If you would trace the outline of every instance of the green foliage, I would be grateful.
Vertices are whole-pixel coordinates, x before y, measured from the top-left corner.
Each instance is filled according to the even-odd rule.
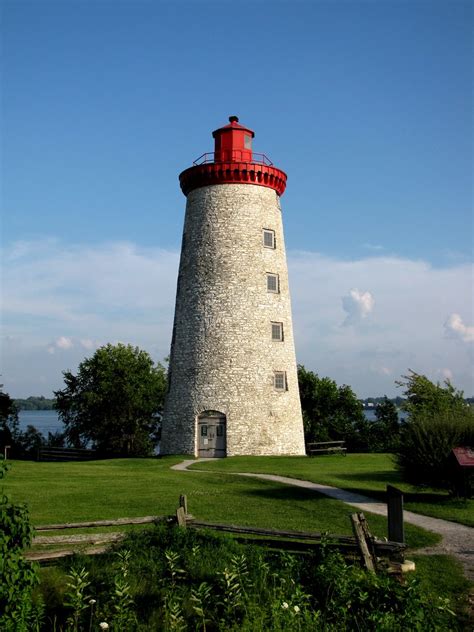
[[[90,585],[88,578],[89,573],[83,567],[77,570],[73,568],[69,573],[65,596],[64,605],[71,610],[71,612],[66,622],[68,631],[77,632],[82,628],[81,621],[85,610],[89,608],[89,604],[91,597],[86,593]]]
[[[398,463],[406,478],[412,482],[449,487],[453,484],[453,472],[450,461],[451,450],[458,445],[474,446],[474,411],[465,401],[462,392],[457,390],[449,381],[445,381],[443,386],[431,382],[426,376],[411,372],[397,384],[404,388],[407,399],[404,406],[409,415],[408,419],[401,429],[400,442],[397,452]]]
[[[333,440],[345,440],[349,448],[353,450],[368,449],[367,440],[369,424],[365,418],[362,405],[350,387],[346,385],[338,386],[336,382],[327,377],[323,378],[299,365],[298,370],[298,379],[303,416],[305,437],[306,442]]]
[[[48,399],[43,396],[30,396],[25,399],[18,398],[14,400],[15,404],[19,410],[54,410],[55,399]]]
[[[106,622],[110,630],[124,632],[206,630],[220,631],[309,632],[314,630],[331,631],[338,629],[375,631],[382,630],[427,631],[458,628],[448,601],[423,593],[416,581],[410,580],[404,586],[383,573],[376,576],[357,567],[348,565],[340,555],[324,549],[311,557],[269,552],[257,547],[238,544],[230,538],[173,527],[158,526],[131,535],[118,550],[126,553],[126,580],[128,584],[125,611],[130,618],[117,618],[116,599],[117,574],[123,569],[114,565],[114,552],[98,557],[77,559],[75,563],[78,569],[85,567],[89,584],[87,591],[92,593],[98,605],[91,620],[95,630],[99,621]],[[48,608],[48,622],[56,620],[61,627],[63,620],[60,610]],[[88,620],[84,616],[78,630],[87,630]]]
[[[41,621],[42,613],[41,603],[34,604],[32,598],[32,590],[38,581],[37,570],[34,565],[23,558],[23,549],[30,545],[33,531],[29,523],[29,518],[26,506],[12,504],[7,497],[1,492],[0,499],[0,629],[5,632],[22,632],[30,629]],[[4,477],[7,467],[4,461],[0,461],[0,478]]]
[[[375,407],[375,411],[376,421],[371,422],[369,429],[370,438],[369,443],[372,451],[379,452],[394,452],[398,446],[400,426],[397,409],[394,403],[385,396]]]
[[[18,409],[13,399],[8,394],[3,392],[1,384],[0,386],[0,449],[3,453],[3,449],[5,445],[13,446],[18,439],[20,432],[19,428]]]
[[[322,549],[319,561],[308,568],[308,572],[317,603],[322,613],[322,628],[329,625],[331,629],[337,626],[346,629],[387,631],[400,630],[428,630],[455,629],[454,615],[447,600],[432,597],[421,590],[417,579],[409,579],[404,586],[383,573],[371,574],[355,566],[348,566],[338,552],[327,552]]]
[[[27,458],[34,459],[37,457],[38,449],[45,444],[45,439],[41,432],[34,426],[29,424],[24,432],[20,433],[16,446],[16,454],[22,458]]]
[[[64,371],[65,389],[55,392],[58,413],[66,428],[65,433],[68,441],[74,446],[83,447],[90,441],[98,450],[136,456],[151,454],[158,440],[159,427],[166,388],[166,373],[164,367],[158,363],[156,367],[149,355],[136,347],[121,344],[115,345],[109,344],[98,349],[92,357],[83,361],[79,366],[77,375],[73,375],[70,371]]]

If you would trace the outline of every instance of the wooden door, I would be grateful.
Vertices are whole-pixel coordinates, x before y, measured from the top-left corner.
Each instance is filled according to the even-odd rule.
[[[198,422],[198,453],[200,457],[213,457],[217,458],[226,456],[226,421],[225,416],[200,416]]]

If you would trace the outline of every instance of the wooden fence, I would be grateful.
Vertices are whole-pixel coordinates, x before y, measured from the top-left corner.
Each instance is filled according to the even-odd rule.
[[[100,458],[99,452],[94,450],[70,448],[54,447],[45,447],[38,447],[37,458],[38,461],[79,461],[94,460]]]
[[[359,558],[363,566],[374,573],[380,565],[390,566],[396,570],[404,561],[405,543],[375,538],[370,532],[363,513],[355,513],[350,516],[354,536],[323,534],[319,533],[223,524],[197,520],[188,511],[186,495],[181,495],[175,516],[152,516],[72,523],[52,524],[36,527],[37,534],[33,541],[34,546],[68,545],[83,546],[80,552],[90,555],[104,552],[110,544],[120,541],[127,534],[119,531],[109,533],[70,535],[40,535],[47,532],[71,529],[163,523],[179,526],[183,528],[204,529],[231,534],[236,541],[297,553],[308,553],[322,546],[339,550],[347,557],[354,559]],[[38,551],[30,551],[25,554],[26,559],[47,563],[79,552],[77,548],[61,548],[60,550]]]

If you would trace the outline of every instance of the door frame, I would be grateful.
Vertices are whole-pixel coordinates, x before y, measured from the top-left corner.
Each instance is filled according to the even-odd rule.
[[[195,453],[198,458],[200,455],[200,426],[205,424],[201,423],[205,419],[215,419],[216,422],[222,422],[224,429],[224,445],[223,454],[217,455],[213,457],[204,457],[207,458],[223,458],[227,456],[227,419],[225,414],[219,411],[211,410],[206,410],[197,415],[196,420],[196,448]]]

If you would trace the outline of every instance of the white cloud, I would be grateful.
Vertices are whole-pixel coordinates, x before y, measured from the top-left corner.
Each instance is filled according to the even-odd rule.
[[[73,347],[73,343],[71,339],[67,337],[63,336],[60,336],[55,342],[55,346],[60,349],[67,350],[72,348]]]
[[[298,361],[318,373],[351,385],[360,396],[375,394],[400,394],[393,381],[411,368],[435,380],[440,379],[439,369],[449,366],[455,377],[454,385],[473,395],[472,361],[467,345],[455,345],[443,335],[442,325],[448,313],[471,313],[471,302],[474,291],[472,265],[464,263],[436,269],[424,261],[382,256],[348,261],[308,252],[292,252],[288,257],[293,313],[294,330]],[[367,320],[361,320],[356,327],[341,327],[341,296],[347,295],[347,287],[370,288],[371,297],[376,297],[376,306]]]
[[[342,298],[343,309],[348,314],[343,325],[349,325],[356,324],[362,320],[366,319],[368,315],[372,312],[375,304],[374,298],[370,292],[362,292],[355,288],[350,290],[349,294],[343,297]]]
[[[393,381],[411,368],[433,379],[440,379],[442,369],[448,366],[455,378],[455,386],[473,395],[471,360],[468,345],[454,344],[444,335],[442,327],[447,314],[471,314],[472,267],[463,263],[443,268],[433,268],[426,262],[390,257],[374,256],[352,261],[340,260],[310,252],[288,252],[294,330],[298,361],[321,374],[351,385],[360,396],[398,393]],[[161,249],[147,249],[124,243],[99,244],[94,246],[66,245],[50,239],[43,242],[23,242],[6,250],[3,282],[4,326],[2,379],[13,396],[45,394],[62,387],[62,370],[75,371],[79,363],[100,345],[119,340],[145,348],[157,361],[169,354],[179,254]],[[449,321],[452,335],[467,337],[470,330],[462,320]],[[357,327],[340,327],[344,316],[355,318]],[[345,312],[341,305],[341,296],[346,299]],[[365,288],[349,292],[347,288]]]
[[[446,333],[449,337],[457,338],[466,343],[474,342],[474,326],[469,326],[465,325],[461,317],[458,313],[451,313],[444,325]]]

